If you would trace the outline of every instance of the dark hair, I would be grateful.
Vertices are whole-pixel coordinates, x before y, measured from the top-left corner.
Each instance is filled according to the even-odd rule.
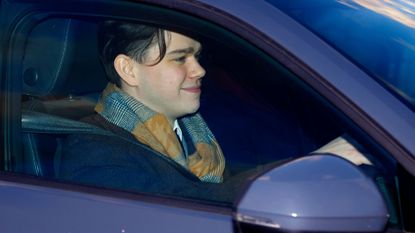
[[[117,55],[124,54],[132,58],[139,63],[145,63],[148,49],[154,45],[157,44],[160,53],[158,59],[151,65],[155,65],[161,61],[165,55],[166,51],[166,47],[165,30],[158,28],[146,25],[134,23],[111,20],[109,20],[100,24],[98,32],[98,48],[100,52],[100,58],[105,68],[109,81],[120,87],[120,78],[114,67],[113,62]]]

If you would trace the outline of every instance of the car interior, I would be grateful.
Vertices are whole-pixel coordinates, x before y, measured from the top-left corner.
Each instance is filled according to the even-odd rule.
[[[23,97],[22,95],[23,149],[22,157],[14,157],[14,171],[45,177],[54,177],[58,169],[60,141],[64,139],[67,134],[81,131],[88,127],[78,120],[94,113],[94,107],[101,91],[107,82],[103,68],[100,63],[96,43],[97,22],[93,21],[65,18],[53,18],[41,22],[33,27],[25,45],[22,69]],[[314,144],[327,141],[338,132],[329,132],[317,142],[308,137],[300,125],[296,108],[292,103],[303,101],[302,97],[294,94],[284,79],[276,80],[273,86],[282,87],[276,91],[268,89],[266,73],[273,72],[269,67],[260,63],[253,63],[248,59],[232,59],[240,55],[225,46],[209,41],[203,49],[206,53],[201,62],[209,72],[203,81],[204,87],[200,110],[221,144],[229,162],[236,172],[280,159],[304,155],[315,148]],[[306,107],[313,107],[307,103],[301,110],[308,111]],[[260,135],[264,140],[255,140]],[[281,120],[286,124],[277,124]],[[253,134],[259,130],[260,134]],[[241,66],[249,69],[240,69]]]
[[[352,128],[347,120],[294,74],[253,45],[229,32],[214,26],[200,33],[168,25],[163,25],[198,39],[203,45],[201,63],[208,72],[203,81],[203,91],[200,111],[222,148],[231,175],[269,163],[304,156],[345,132],[358,132],[352,136],[359,138],[358,130]],[[47,179],[55,179],[59,171],[60,156],[62,142],[69,134],[80,133],[105,134],[104,130],[82,122],[82,118],[94,114],[94,106],[107,82],[103,68],[100,63],[96,34],[100,18],[51,17],[32,24],[24,35],[20,68],[21,72],[21,153],[16,154],[6,162],[11,171]],[[372,148],[370,143],[364,147]]]
[[[22,116],[23,122],[36,122],[39,127],[39,121],[44,121],[45,125],[39,129],[40,133],[23,133],[22,138],[24,149],[22,158],[16,158],[16,170],[22,169],[22,172],[39,176],[54,177],[56,169],[53,161],[58,161],[59,155],[59,143],[66,131],[76,130],[76,122],[70,121],[62,124],[61,118],[76,120],[93,113],[94,105],[97,99],[97,94],[105,85],[105,79],[89,79],[85,77],[104,76],[103,70],[99,69],[99,63],[95,43],[95,38],[91,37],[96,29],[93,24],[70,19],[51,19],[41,23],[31,31],[30,38],[27,42],[23,62],[23,89]],[[55,127],[62,132],[53,133],[49,132]],[[32,113],[45,113],[42,115],[36,115]],[[43,127],[44,133],[41,132]]]

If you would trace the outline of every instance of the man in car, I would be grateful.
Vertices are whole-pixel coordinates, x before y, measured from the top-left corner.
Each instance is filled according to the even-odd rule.
[[[181,34],[147,26],[115,22],[106,23],[101,43],[102,59],[111,82],[104,91],[96,108],[97,113],[109,122],[132,133],[137,140],[178,163],[203,181],[217,183],[221,182],[225,164],[221,149],[203,119],[196,113],[200,106],[201,84],[205,71],[197,61],[202,48],[199,42]]]
[[[220,146],[199,113],[202,80],[206,72],[197,60],[203,46],[198,41],[182,34],[150,26],[118,21],[107,21],[101,26],[98,38],[101,59],[110,82],[102,93],[95,110],[98,113],[84,120],[106,130],[112,134],[85,134],[71,135],[65,142],[61,161],[60,178],[94,185],[155,193],[197,197],[204,199],[217,199],[221,201],[232,201],[240,185],[253,172],[251,171],[224,180],[225,160]],[[340,145],[350,145],[341,140]],[[355,151],[354,147],[347,147],[348,150]]]
[[[215,138],[202,118],[197,112],[199,108],[202,80],[206,72],[197,60],[203,46],[198,41],[178,33],[149,26],[125,22],[107,21],[101,26],[98,38],[102,61],[110,82],[102,93],[95,110],[98,113],[84,120],[112,132],[115,136],[99,135],[71,135],[64,145],[60,174],[61,178],[92,184],[145,191],[203,196],[197,186],[202,186],[202,190],[217,189],[217,185],[203,185],[221,183],[223,179],[225,160],[221,149]]]

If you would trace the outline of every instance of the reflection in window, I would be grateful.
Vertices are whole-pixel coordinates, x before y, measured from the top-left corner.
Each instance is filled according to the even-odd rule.
[[[322,38],[336,47],[374,77],[380,80],[415,107],[415,81],[413,77],[415,73],[415,3],[407,0],[384,1],[378,0],[336,0],[328,1],[316,0],[311,4],[306,1],[294,1],[270,0],[268,1],[313,31]]]

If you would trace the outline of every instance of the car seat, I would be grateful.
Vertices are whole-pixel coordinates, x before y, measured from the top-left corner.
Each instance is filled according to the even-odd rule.
[[[65,135],[65,131],[79,130],[79,124],[76,120],[93,113],[93,109],[99,92],[103,89],[106,83],[105,75],[99,61],[96,43],[96,23],[91,21],[60,18],[55,18],[43,21],[35,26],[29,34],[25,46],[22,67],[22,86],[23,90],[22,103],[22,134],[23,152],[21,156],[14,157],[15,171],[39,176],[53,177],[55,173],[54,157],[58,157],[60,142]]]

